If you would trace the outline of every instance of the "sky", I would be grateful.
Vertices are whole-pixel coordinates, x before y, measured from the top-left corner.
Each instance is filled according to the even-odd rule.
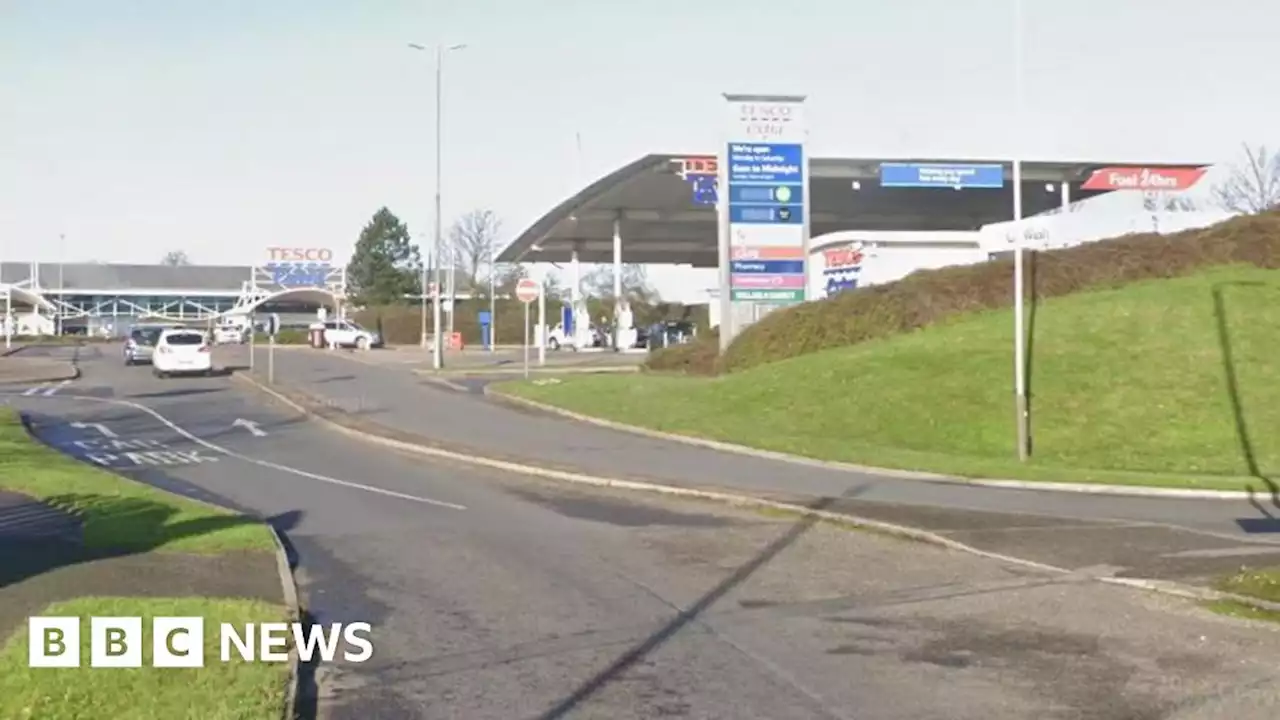
[[[407,44],[466,43],[444,61],[442,187],[444,226],[471,209],[490,208],[503,219],[503,244],[561,201],[603,174],[650,152],[713,153],[722,137],[723,92],[805,94],[813,156],[1002,158],[1211,163],[1235,159],[1242,143],[1280,143],[1280,95],[1273,91],[1280,6],[1255,0],[1022,0],[1020,53],[1014,0],[727,0],[622,2],[554,0],[0,0],[0,253],[6,260],[156,262],[168,251],[183,250],[197,264],[264,263],[269,246],[328,247],[344,258],[373,212],[386,205],[425,240],[432,228],[435,185],[435,59]],[[705,283],[696,270],[650,270],[650,278],[668,298]]]

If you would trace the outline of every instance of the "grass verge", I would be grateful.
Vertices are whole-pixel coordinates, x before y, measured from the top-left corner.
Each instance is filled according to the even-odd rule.
[[[32,439],[15,411],[0,408],[0,488],[36,498],[82,518],[85,545],[131,551],[162,550],[195,553],[215,553],[236,550],[275,550],[270,531],[259,521],[169,494],[73,459]]]
[[[1280,568],[1258,569],[1242,568],[1239,572],[1221,579],[1213,585],[1221,591],[1280,604]],[[1232,600],[1222,600],[1206,603],[1206,607],[1215,612],[1233,617],[1280,622],[1280,612],[1256,607]]]
[[[92,717],[138,720],[278,720],[283,714],[290,667],[285,663],[219,662],[217,623],[232,623],[288,621],[286,608],[254,601],[199,598],[180,599],[84,598],[53,604],[40,613],[45,615],[104,616],[144,616],[143,668],[97,669],[89,667],[88,622],[82,621],[81,668],[28,668],[27,628],[20,628],[0,651],[0,717],[18,720],[67,720]],[[188,669],[152,668],[149,629],[152,616],[201,616],[205,618],[205,667]]]
[[[1026,464],[1016,461],[1012,384],[1012,316],[1006,309],[964,316],[912,333],[812,354],[714,378],[657,375],[564,377],[555,383],[507,382],[494,389],[577,412],[633,425],[821,459],[977,477],[1209,489],[1270,489],[1262,477],[1280,473],[1280,363],[1280,335],[1270,330],[1280,324],[1280,271],[1228,266],[1180,279],[1142,282],[1117,289],[1065,296],[1040,303],[1032,312],[1029,380],[1034,458]]]

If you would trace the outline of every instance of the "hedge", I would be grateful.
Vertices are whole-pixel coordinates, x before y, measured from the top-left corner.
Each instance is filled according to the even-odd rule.
[[[691,345],[655,353],[646,364],[647,369],[707,374],[738,371],[767,363],[919,329],[961,314],[1007,307],[1012,304],[1013,260],[1008,259],[915,272],[899,281],[857,289],[771,313],[742,331],[722,357],[712,351],[718,343],[704,335]],[[1165,235],[1150,233],[1134,234],[1057,250],[1025,253],[1028,296],[1041,299],[1146,280],[1185,276],[1213,266],[1243,264],[1266,268],[1280,268],[1280,210],[1258,215],[1237,217],[1206,228]]]

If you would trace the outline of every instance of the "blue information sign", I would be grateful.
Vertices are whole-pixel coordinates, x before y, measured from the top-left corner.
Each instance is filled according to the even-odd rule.
[[[271,274],[274,284],[287,288],[324,287],[333,269],[331,265],[323,263],[270,263],[264,267]]]
[[[763,144],[731,143],[728,149],[729,172],[728,176],[730,184],[743,183],[785,183],[799,185],[803,185],[803,147],[798,144],[781,144],[777,145]]]
[[[1004,170],[1001,164],[936,164],[914,163],[882,163],[880,170],[880,185],[885,187],[928,188],[1002,188],[1004,184]]]
[[[730,203],[744,205],[757,204],[764,205],[801,204],[803,200],[803,185],[778,184],[748,185],[738,184],[731,186]]]
[[[770,275],[801,274],[805,273],[804,261],[798,260],[793,261],[785,260],[772,260],[758,261],[753,260],[749,261],[731,261],[731,272],[735,274],[765,274]]]
[[[760,205],[742,205],[730,204],[730,223],[797,225],[803,222],[803,205],[774,206]]]

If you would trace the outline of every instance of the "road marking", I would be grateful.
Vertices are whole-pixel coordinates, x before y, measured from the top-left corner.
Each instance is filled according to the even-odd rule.
[[[104,424],[96,423],[72,422],[69,427],[80,429],[87,429],[91,428],[95,429],[104,436],[110,438],[115,438],[119,436],[116,433],[107,428]]]
[[[196,444],[220,454],[262,467],[333,485],[427,505],[457,510],[467,510],[466,506],[425,497],[418,496],[331,477],[237,453],[192,434],[150,407],[126,400],[73,395],[62,395],[63,399],[109,404],[128,407],[148,415],[169,429]]]
[[[66,379],[47,389],[42,393],[45,396],[52,396],[72,382],[70,379]]]
[[[254,437],[264,437],[268,434],[260,428],[258,422],[238,418],[231,424],[235,427],[242,427],[248,430]]]

